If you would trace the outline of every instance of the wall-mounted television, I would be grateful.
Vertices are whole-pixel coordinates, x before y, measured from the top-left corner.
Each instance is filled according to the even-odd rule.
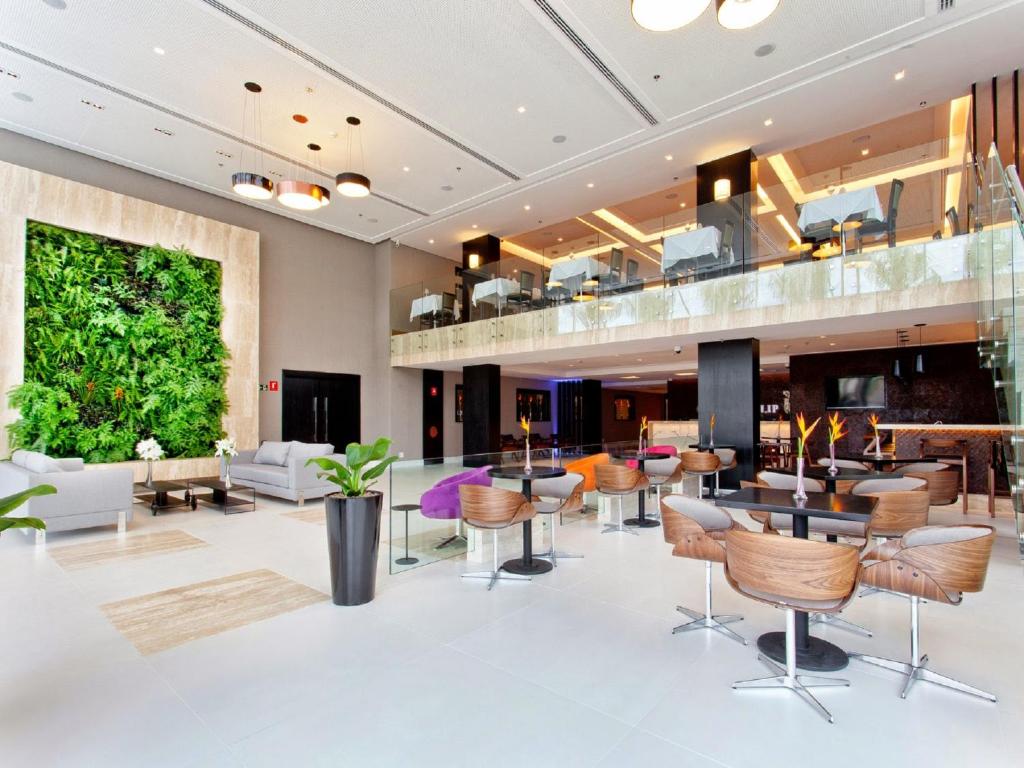
[[[836,377],[827,378],[825,384],[826,409],[882,409],[886,408],[885,377],[881,375],[872,375],[868,376]]]

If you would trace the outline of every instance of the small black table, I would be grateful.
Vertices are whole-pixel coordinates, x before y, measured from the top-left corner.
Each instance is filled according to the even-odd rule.
[[[391,506],[392,511],[405,512],[405,552],[404,557],[395,559],[395,563],[399,565],[411,565],[419,562],[418,558],[410,557],[409,552],[409,529],[408,524],[410,511],[421,510],[421,504],[409,504],[400,504]]]
[[[843,459],[861,462],[873,465],[877,469],[888,464],[929,462],[937,462],[939,459],[931,458],[924,458],[916,456],[897,456],[891,453],[883,453],[879,456],[872,453],[868,454],[854,455],[839,457]]]
[[[691,443],[688,447],[696,450],[699,452],[712,452],[718,449],[730,449],[735,450],[737,446],[730,444],[715,443],[713,444],[701,442],[699,443]]]
[[[793,515],[793,537],[808,539],[808,516],[868,523],[878,502],[876,497],[826,493],[808,493],[808,499],[798,503],[793,497],[792,491],[757,487],[742,489],[727,496],[718,498],[716,502],[718,506]],[[834,671],[846,668],[849,657],[841,648],[827,641],[809,635],[809,613],[797,610],[796,615],[796,663],[799,668],[815,671]],[[758,649],[773,660],[785,665],[785,632],[769,632],[758,637]]]
[[[491,469],[488,473],[491,477],[506,479],[518,479],[522,481],[522,493],[528,502],[532,500],[532,480],[537,479],[544,479],[564,476],[568,473],[564,468],[548,466],[533,466],[529,474],[523,465],[507,466]],[[552,562],[533,558],[532,549],[532,519],[523,522],[523,557],[506,561],[501,568],[511,573],[526,575],[534,575],[549,572],[553,567]]]
[[[186,483],[171,481],[152,481],[148,483],[133,483],[133,495],[136,500],[142,503],[149,504],[154,517],[160,512],[175,508],[191,506],[188,496],[188,487]],[[168,494],[179,491],[185,491],[185,498],[179,498]]]
[[[225,515],[248,511],[254,511],[256,506],[256,493],[255,488],[237,483],[227,483],[223,478],[217,477],[188,478],[187,483],[188,489],[185,497],[194,511],[199,503],[215,507],[222,511]],[[210,493],[197,493],[195,488],[204,488],[209,489]],[[244,509],[239,507],[249,507]]]
[[[873,479],[885,479],[902,477],[900,470],[886,471],[837,467],[837,474],[830,474],[828,467],[819,465],[812,465],[804,468],[804,477],[824,481],[826,493],[836,493],[836,480],[853,480],[857,481]],[[770,471],[781,474],[796,476],[796,470],[792,468],[775,468]]]
[[[638,468],[642,474],[645,469],[645,461],[650,460],[656,460],[670,458],[670,454],[661,452],[643,451],[621,451],[612,454],[613,458],[624,460],[634,460],[638,462]],[[639,491],[638,500],[638,517],[623,520],[623,524],[642,528],[657,527],[661,524],[657,520],[646,518],[645,513],[645,505],[646,489]]]

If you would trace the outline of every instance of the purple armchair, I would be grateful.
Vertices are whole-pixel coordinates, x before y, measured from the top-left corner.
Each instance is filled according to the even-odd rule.
[[[492,465],[487,465],[482,467],[461,472],[443,479],[423,494],[420,501],[421,511],[425,517],[433,519],[453,519],[457,521],[455,534],[442,542],[435,548],[440,549],[460,539],[465,539],[461,531],[462,518],[459,493],[459,485],[473,485],[492,486],[492,479],[488,473]]]

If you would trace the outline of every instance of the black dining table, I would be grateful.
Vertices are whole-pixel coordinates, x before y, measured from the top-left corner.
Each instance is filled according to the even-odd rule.
[[[613,458],[624,460],[634,460],[638,462],[638,468],[642,474],[645,470],[645,461],[671,458],[670,454],[662,452],[644,451],[620,451],[612,454]],[[645,517],[645,505],[646,489],[638,492],[638,517],[624,520],[622,524],[639,527],[657,527],[661,524],[656,520]]]
[[[824,482],[826,493],[836,493],[836,483],[840,480],[852,480],[857,481],[873,479],[886,479],[903,476],[899,470],[886,471],[841,467],[837,467],[836,474],[831,474],[828,467],[819,465],[812,465],[804,468],[804,478],[810,478]],[[770,471],[780,474],[795,476],[797,471],[792,468],[774,468]]]
[[[873,453],[865,454],[853,455],[838,457],[847,460],[862,462],[873,465],[876,469],[888,464],[911,463],[925,462],[930,463],[939,461],[939,459],[933,458],[926,458],[915,456],[898,456],[892,453],[884,453],[877,455]]]
[[[524,464],[515,466],[504,466],[491,469],[488,473],[493,478],[522,480],[522,493],[528,502],[532,500],[532,480],[565,476],[567,472],[564,468],[545,465],[531,467],[528,472]],[[503,562],[502,569],[512,573],[524,575],[537,575],[552,570],[553,566],[551,562],[541,559],[534,559],[532,551],[532,518],[523,522],[523,557]]]
[[[689,448],[697,450],[699,452],[712,452],[718,449],[730,449],[735,450],[737,446],[730,444],[714,443],[714,444],[702,442],[694,443],[688,445]]]
[[[717,499],[717,506],[791,515],[793,519],[793,537],[808,539],[808,517],[816,517],[869,523],[878,501],[876,497],[841,494],[810,492],[806,500],[797,501],[790,490],[754,487],[743,489]],[[814,671],[836,671],[846,667],[849,660],[845,651],[836,645],[820,638],[809,636],[809,613],[797,610],[795,631],[796,661],[798,668]],[[759,636],[757,643],[760,652],[783,665],[786,663],[786,632],[770,632]],[[780,568],[786,567],[786,563],[779,563]]]

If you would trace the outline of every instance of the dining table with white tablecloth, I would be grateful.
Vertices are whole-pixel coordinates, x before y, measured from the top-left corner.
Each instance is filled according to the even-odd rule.
[[[508,296],[520,294],[522,290],[519,282],[503,277],[498,277],[478,283],[473,287],[472,296],[472,303],[475,307],[481,301],[501,306],[505,304]]]
[[[443,296],[439,294],[425,294],[424,296],[417,298],[412,301],[410,313],[410,320],[423,316],[427,316],[441,313],[444,308],[444,303]],[[453,314],[457,316],[459,313],[459,302],[455,299],[453,309]]]
[[[830,196],[808,201],[803,204],[798,219],[798,226],[802,233],[817,224],[828,223],[841,224],[852,216],[859,215],[865,220],[883,221],[884,215],[878,193],[874,187],[867,188],[838,193]]]
[[[564,282],[578,276],[584,276],[588,279],[607,274],[611,271],[608,264],[592,258],[566,258],[554,261],[551,265],[549,279],[555,281]]]
[[[665,238],[663,242],[662,271],[667,272],[683,261],[694,260],[709,256],[717,258],[721,252],[722,234],[717,227],[709,225],[686,232],[679,233]]]

